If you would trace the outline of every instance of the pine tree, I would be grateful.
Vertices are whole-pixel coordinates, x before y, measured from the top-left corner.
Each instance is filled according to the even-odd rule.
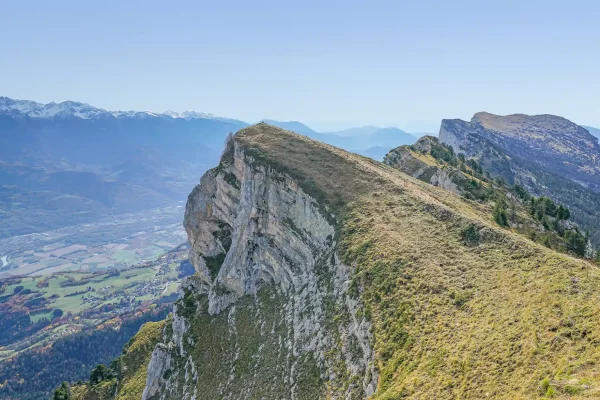
[[[65,381],[56,389],[53,396],[53,400],[69,400],[72,398],[71,389],[69,383]]]
[[[496,222],[501,226],[508,226],[508,217],[506,211],[505,204],[503,200],[504,199],[499,198],[496,202],[496,204],[493,211],[493,215]]]

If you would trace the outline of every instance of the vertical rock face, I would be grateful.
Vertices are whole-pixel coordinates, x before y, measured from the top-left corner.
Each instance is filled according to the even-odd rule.
[[[377,384],[370,325],[364,317],[358,296],[350,294],[352,267],[341,263],[336,252],[335,218],[308,195],[288,176],[247,156],[237,142],[231,142],[218,167],[207,172],[188,198],[184,223],[191,246],[190,259],[197,272],[182,285],[182,300],[176,305],[173,316],[153,354],[143,399],[262,398],[266,399],[363,398],[373,393]]]

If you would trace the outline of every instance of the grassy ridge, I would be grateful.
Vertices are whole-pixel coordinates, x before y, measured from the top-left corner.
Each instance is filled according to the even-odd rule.
[[[256,161],[289,173],[310,194],[334,211],[339,218],[340,250],[346,263],[357,263],[355,279],[373,326],[380,377],[376,399],[419,398],[468,398],[525,399],[549,397],[572,398],[599,397],[600,295],[600,276],[596,267],[588,263],[547,249],[510,230],[496,227],[488,206],[466,201],[376,162],[264,124],[241,130],[236,139]],[[476,224],[481,240],[478,245],[465,245],[461,232],[470,224]]]

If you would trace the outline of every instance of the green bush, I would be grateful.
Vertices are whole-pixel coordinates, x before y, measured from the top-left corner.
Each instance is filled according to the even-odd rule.
[[[462,230],[461,235],[464,242],[470,245],[475,245],[479,243],[480,237],[478,230],[475,224],[469,224],[467,227]]]
[[[584,256],[586,247],[587,241],[584,235],[575,230],[567,230],[565,234],[566,245],[567,251],[571,252],[579,256]]]
[[[498,199],[494,208],[493,213],[494,220],[501,226],[505,227],[509,225],[508,222],[508,215],[507,215],[505,202],[500,199]]]
[[[53,395],[53,400],[70,400],[72,397],[71,393],[71,389],[69,383],[65,381],[56,389]]]
[[[107,367],[103,364],[99,364],[96,368],[93,369],[90,375],[90,384],[97,384],[105,380],[109,380],[115,377],[115,374],[113,370]]]

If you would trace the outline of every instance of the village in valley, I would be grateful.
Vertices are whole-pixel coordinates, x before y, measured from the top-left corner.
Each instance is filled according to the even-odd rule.
[[[0,310],[4,317],[0,324],[0,359],[12,356],[23,350],[45,345],[61,337],[75,333],[90,327],[103,327],[107,325],[118,325],[123,316],[146,312],[156,307],[176,300],[178,288],[183,277],[193,274],[194,270],[187,259],[188,245],[183,244],[153,260],[123,269],[111,268],[94,271],[63,271],[45,275],[9,275],[0,279]]]

